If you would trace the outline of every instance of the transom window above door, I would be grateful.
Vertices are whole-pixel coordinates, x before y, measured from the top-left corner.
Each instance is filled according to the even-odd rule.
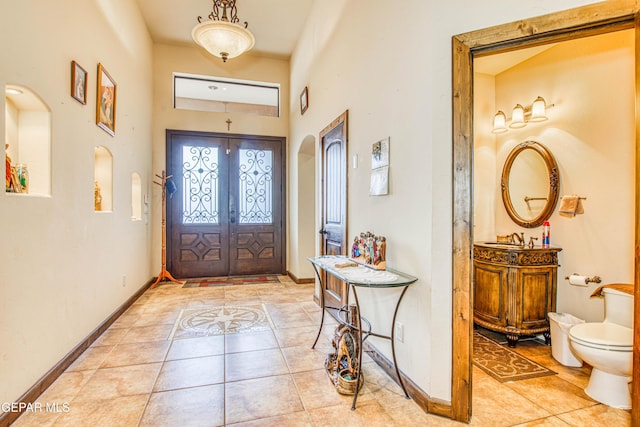
[[[280,110],[279,105],[279,98],[280,84],[273,83],[222,78],[210,76],[195,75],[182,73],[173,73],[174,108],[209,112],[238,113],[274,117],[279,117]]]

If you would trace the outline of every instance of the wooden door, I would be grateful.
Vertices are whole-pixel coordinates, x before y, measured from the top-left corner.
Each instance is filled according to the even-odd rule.
[[[321,236],[321,255],[347,255],[347,122],[347,112],[345,112],[335,120],[320,133],[320,140],[322,151],[322,219],[320,232]],[[348,303],[348,289],[346,284],[333,276],[327,274],[323,271],[322,281],[326,284],[325,306],[339,308]]]
[[[230,275],[238,275],[268,273],[284,273],[283,234],[283,198],[281,192],[283,185],[282,173],[275,173],[282,170],[282,145],[280,140],[259,140],[243,138],[229,139],[230,167],[229,223],[230,235]]]
[[[284,195],[283,138],[260,137],[167,130],[167,174],[172,176],[172,184],[166,188],[175,187],[175,192],[167,198],[167,265],[172,274],[179,278],[258,274],[284,274],[285,237],[284,232]]]

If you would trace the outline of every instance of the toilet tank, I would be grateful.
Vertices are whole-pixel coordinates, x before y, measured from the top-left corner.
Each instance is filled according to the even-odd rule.
[[[633,329],[634,303],[633,295],[613,289],[607,288],[603,289],[605,304],[605,317],[604,322],[608,322],[613,323]]]

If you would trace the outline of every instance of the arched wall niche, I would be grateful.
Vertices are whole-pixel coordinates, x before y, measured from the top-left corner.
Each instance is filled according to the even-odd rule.
[[[94,152],[94,185],[93,189],[94,195],[94,212],[109,212],[113,211],[113,157],[111,152],[104,146],[96,146]]]
[[[6,178],[5,193],[36,196],[51,196],[51,110],[38,94],[25,86],[15,84],[7,84],[5,88],[5,148]]]

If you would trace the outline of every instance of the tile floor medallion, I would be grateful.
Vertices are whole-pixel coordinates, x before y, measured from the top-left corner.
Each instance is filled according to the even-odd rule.
[[[209,336],[265,331],[271,330],[270,321],[263,305],[252,305],[248,306],[228,306],[204,307],[182,310],[177,320],[169,339],[193,338]]]

